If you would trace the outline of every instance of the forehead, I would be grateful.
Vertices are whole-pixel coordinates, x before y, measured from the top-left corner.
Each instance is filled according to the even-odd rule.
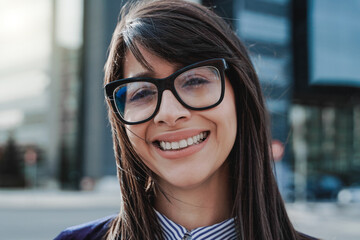
[[[157,78],[162,78],[170,75],[178,69],[178,64],[173,64],[158,56],[148,51],[140,45],[139,47],[140,53],[146,62],[150,65],[151,69],[148,69],[139,62],[131,51],[127,50],[125,55],[125,59],[123,63],[123,78],[137,77],[142,76]]]

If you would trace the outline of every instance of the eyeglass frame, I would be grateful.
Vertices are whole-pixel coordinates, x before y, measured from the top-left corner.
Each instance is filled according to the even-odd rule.
[[[139,77],[125,78],[116,80],[109,83],[104,86],[105,97],[110,101],[112,108],[120,121],[127,125],[134,125],[143,123],[148,121],[154,117],[158,113],[161,103],[162,95],[165,90],[170,90],[175,97],[182,105],[188,109],[197,111],[206,110],[215,107],[221,103],[224,97],[225,89],[225,72],[228,68],[228,64],[224,58],[214,58],[194,63],[184,67],[176,71],[172,74],[167,77],[163,78]],[[221,84],[221,93],[218,101],[215,103],[209,106],[199,108],[190,106],[183,101],[176,91],[174,82],[177,77],[181,74],[189,70],[199,67],[203,67],[205,66],[215,67],[219,72]],[[141,82],[139,81],[152,83],[156,86],[158,91],[157,104],[154,110],[154,113],[147,118],[143,120],[135,122],[129,122],[124,119],[121,115],[116,105],[115,100],[114,93],[118,86],[129,83],[136,82]]]

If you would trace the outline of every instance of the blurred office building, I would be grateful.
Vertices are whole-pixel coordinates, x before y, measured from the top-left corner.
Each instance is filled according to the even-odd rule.
[[[92,189],[98,180],[106,176],[116,176],[111,136],[103,93],[103,67],[106,59],[108,46],[122,6],[126,1],[109,0],[105,1],[61,0],[4,0],[0,4],[0,187],[55,187],[63,189]],[[276,173],[281,192],[287,201],[335,201],[342,190],[360,185],[360,48],[360,0],[349,0],[345,3],[335,0],[204,0],[199,2],[213,9],[230,23],[247,46],[262,85],[271,117],[272,142]]]
[[[24,187],[34,184],[38,176],[48,176],[41,166],[47,165],[48,157],[46,153],[50,147],[49,136],[49,109],[53,108],[49,100],[50,96],[51,74],[50,70],[51,54],[51,2],[46,0],[34,1],[1,1],[0,6],[0,187]]]

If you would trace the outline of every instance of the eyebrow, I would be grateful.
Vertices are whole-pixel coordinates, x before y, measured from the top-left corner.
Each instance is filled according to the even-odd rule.
[[[155,72],[151,69],[147,70],[146,70],[142,72],[137,73],[134,75],[128,78],[156,78],[155,76]],[[184,66],[180,64],[173,64],[175,65],[175,69],[174,73],[179,70],[183,68]]]
[[[140,72],[130,77],[132,78],[136,78],[140,77],[147,78],[154,78],[155,74],[154,71],[150,70],[146,71]]]

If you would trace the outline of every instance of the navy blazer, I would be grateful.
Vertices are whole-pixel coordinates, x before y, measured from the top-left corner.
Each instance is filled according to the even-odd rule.
[[[79,225],[68,228],[61,232],[54,240],[102,240],[110,226],[111,221],[118,215],[111,215],[113,216],[108,216],[97,220]]]

